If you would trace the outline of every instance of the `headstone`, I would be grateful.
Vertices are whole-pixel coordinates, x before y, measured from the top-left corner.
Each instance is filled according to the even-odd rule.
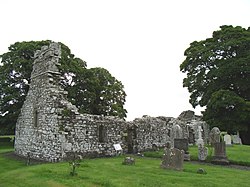
[[[231,140],[231,136],[227,134],[224,136],[224,140],[227,146],[231,146],[232,145]]]
[[[222,165],[228,165],[229,163],[229,162],[226,155],[226,145],[224,141],[222,142],[217,142],[213,144],[214,148],[214,155],[212,159],[212,163]]]
[[[200,167],[197,171],[198,174],[206,174],[208,173],[204,170],[206,169],[201,168]]]
[[[220,131],[218,127],[213,127],[211,131],[210,132],[209,136],[210,142],[213,147],[214,143],[216,143],[220,142]]]
[[[184,152],[185,151],[181,150],[175,148],[166,148],[165,150],[165,154],[163,155],[163,159],[161,165],[162,168],[167,169],[172,169],[180,171],[184,170],[183,169],[184,153]]]
[[[232,138],[233,145],[234,144],[242,144],[241,138],[237,135],[233,135]]]
[[[192,130],[189,126],[188,132],[189,130],[188,143],[192,145],[195,143],[195,138],[193,128]]]
[[[203,146],[201,145],[202,144],[198,145],[198,159],[201,161],[205,161],[208,155],[208,148]]]
[[[203,148],[204,145],[204,142],[202,138],[202,131],[203,131],[201,127],[202,126],[198,126],[198,139],[196,143],[199,147],[200,144]]]
[[[184,152],[184,160],[186,161],[190,161],[190,155],[188,151],[188,139],[174,139],[174,148],[181,150],[185,151]]]
[[[135,159],[132,157],[125,157],[123,163],[121,164],[126,165],[135,165]]]
[[[175,124],[172,128],[173,138],[176,139],[174,138],[179,139],[183,137],[183,135],[182,128],[177,124]]]

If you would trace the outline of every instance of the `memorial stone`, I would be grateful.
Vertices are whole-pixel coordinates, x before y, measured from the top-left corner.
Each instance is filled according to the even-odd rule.
[[[232,138],[233,145],[234,144],[242,144],[241,138],[237,135],[233,135]]]
[[[226,145],[224,141],[222,142],[218,142],[214,143],[214,155],[212,159],[212,163],[220,165],[228,165],[229,163],[229,162],[226,155]]]
[[[216,143],[220,142],[220,131],[218,127],[213,127],[209,135],[210,142],[213,147],[214,143]]]
[[[181,150],[185,151],[184,152],[184,160],[186,161],[190,161],[190,155],[188,151],[188,139],[174,139],[174,148]]]
[[[198,147],[198,159],[201,161],[205,161],[208,155],[208,148],[203,146],[200,144]]]
[[[227,134],[224,136],[224,140],[227,146],[231,146],[232,145],[231,140],[231,136]]]
[[[172,169],[180,171],[184,170],[183,169],[184,153],[184,152],[185,151],[174,148],[166,148],[165,151],[165,155],[164,153],[163,160],[161,166],[162,168],[167,169]]]

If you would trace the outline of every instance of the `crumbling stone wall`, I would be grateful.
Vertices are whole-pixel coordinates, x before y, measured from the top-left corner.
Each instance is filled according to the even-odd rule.
[[[140,152],[142,151],[151,149],[155,149],[159,147],[163,147],[166,143],[166,142],[170,141],[170,129],[168,123],[172,118],[164,117],[158,117],[154,118],[149,116],[143,116],[142,118],[138,118],[133,121],[132,123],[132,127],[134,128],[136,135],[134,141],[134,150]]]
[[[67,100],[67,92],[60,86],[61,74],[59,71],[61,51],[59,43],[51,43],[50,46],[46,46],[35,53],[35,58],[31,75],[31,81],[29,90],[16,125],[15,152],[19,155],[26,156],[29,154],[31,158],[39,159],[52,162],[60,161],[66,158],[68,153],[74,152],[86,156],[98,157],[99,156],[110,156],[117,155],[113,145],[120,144],[124,152],[135,153],[164,146],[167,142],[171,142],[172,146],[174,138],[189,138],[188,124],[197,122],[193,115],[188,115],[188,121],[185,115],[178,118],[160,117],[153,118],[148,116],[136,119],[130,123],[116,117],[108,117],[84,114],[80,114],[77,108]],[[196,127],[193,124],[192,128]]]

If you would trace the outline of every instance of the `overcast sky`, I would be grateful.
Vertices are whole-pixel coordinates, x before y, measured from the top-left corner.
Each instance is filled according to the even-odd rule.
[[[66,44],[76,56],[86,61],[89,68],[94,67],[104,67],[117,79],[123,83],[127,95],[125,108],[128,112],[128,121],[143,115],[177,117],[182,111],[192,109],[189,103],[189,94],[186,88],[181,87],[184,74],[179,71],[179,66],[184,60],[184,52],[191,42],[202,40],[212,36],[212,32],[219,29],[221,25],[241,26],[246,28],[250,26],[250,0],[134,0],[67,0],[0,0],[0,54],[7,52],[8,46],[18,41],[44,40],[48,39]],[[199,108],[194,111],[199,114]]]

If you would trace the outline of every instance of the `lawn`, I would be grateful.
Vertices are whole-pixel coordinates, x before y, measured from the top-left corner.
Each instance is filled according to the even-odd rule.
[[[118,186],[122,187],[147,186],[157,187],[166,186],[212,186],[210,187],[219,186],[249,186],[250,182],[250,171],[231,169],[220,166],[214,166],[195,164],[188,162],[184,162],[184,170],[181,172],[161,169],[160,166],[161,160],[157,158],[135,157],[136,160],[136,164],[132,166],[122,165],[122,163],[124,156],[112,158],[90,159],[86,159],[82,161],[80,166],[77,170],[78,174],[77,176],[69,176],[70,168],[68,162],[45,164],[26,166],[24,161],[18,161],[8,157],[1,151],[0,156],[0,187],[32,187],[51,187],[75,186],[79,187],[84,186],[90,187],[99,186],[114,187]],[[207,174],[197,174],[196,172],[198,168],[202,168],[206,170]],[[5,150],[11,150],[11,146],[5,145]]]
[[[235,164],[244,165],[250,166],[250,146],[246,145],[232,145],[234,146],[230,146],[226,147],[226,153],[229,160],[231,164]],[[197,161],[198,159],[198,150],[197,146],[190,146],[189,148],[189,152],[191,156],[191,160]],[[162,148],[161,150],[153,152],[145,152],[144,155],[148,157],[158,158],[162,158],[163,152]],[[211,158],[213,154],[213,149],[212,147],[208,147],[209,156],[208,160],[211,160]]]

